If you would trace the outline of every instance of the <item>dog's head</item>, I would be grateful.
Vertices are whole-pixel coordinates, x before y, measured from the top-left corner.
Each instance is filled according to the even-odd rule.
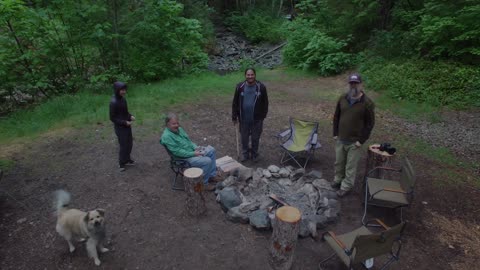
[[[105,210],[101,209],[97,209],[92,211],[87,212],[87,213],[84,219],[85,222],[89,231],[96,231],[100,230],[104,228],[105,222],[104,218]]]

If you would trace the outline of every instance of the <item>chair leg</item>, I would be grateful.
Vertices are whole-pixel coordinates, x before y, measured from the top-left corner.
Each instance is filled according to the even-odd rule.
[[[174,179],[172,183],[172,190],[180,190],[184,191],[185,189],[185,187],[181,188],[183,187],[178,187],[177,188],[176,183],[178,176],[181,173],[175,173],[175,175]],[[183,179],[183,176],[182,177]]]
[[[369,187],[365,186],[365,190],[364,205],[364,213],[362,219],[362,223],[365,227],[366,224],[365,219],[367,214],[368,200],[367,195],[368,197],[368,188]]]
[[[323,264],[335,256],[336,253],[334,252],[325,259],[319,262],[318,269],[320,270],[324,269],[322,267]]]

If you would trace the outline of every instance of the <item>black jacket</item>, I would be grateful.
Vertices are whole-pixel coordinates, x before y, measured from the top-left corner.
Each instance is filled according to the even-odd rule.
[[[110,107],[110,120],[114,123],[115,127],[123,126],[124,127],[129,127],[126,123],[127,121],[131,121],[131,116],[133,116],[129,113],[126,99],[119,95],[118,91],[115,91],[115,92],[111,99],[109,109]]]
[[[254,107],[254,119],[255,121],[259,120],[263,120],[267,116],[268,110],[268,97],[266,88],[264,84],[259,81],[256,81],[256,95]],[[241,117],[242,113],[241,112],[243,104],[243,93],[247,82],[245,81],[237,84],[232,104],[232,120],[235,121],[239,119],[241,123]]]

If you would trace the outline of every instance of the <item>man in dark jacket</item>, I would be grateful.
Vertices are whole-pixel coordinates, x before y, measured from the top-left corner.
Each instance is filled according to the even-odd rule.
[[[110,104],[110,119],[114,124],[114,129],[117,136],[120,148],[119,151],[119,166],[121,172],[125,171],[125,165],[132,165],[136,164],[130,155],[132,150],[133,142],[132,131],[131,127],[132,123],[135,119],[135,117],[129,113],[127,103],[125,97],[127,90],[127,86],[125,83],[116,81],[113,85],[114,90],[114,94],[111,99]]]
[[[259,155],[258,151],[260,138],[263,128],[263,121],[266,117],[268,112],[268,100],[267,91],[265,85],[259,81],[256,80],[256,71],[252,68],[245,69],[245,76],[246,80],[237,84],[232,104],[232,119],[235,126],[239,120],[242,146],[242,162],[246,161],[250,158],[255,161],[257,161]],[[249,141],[251,137],[251,149],[249,149]]]
[[[362,88],[362,81],[360,75],[355,73],[349,76],[349,91],[341,96],[337,103],[334,117],[333,130],[333,135],[336,142],[336,146],[335,177],[331,187],[340,188],[337,192],[337,197],[343,197],[353,188],[355,180],[358,162],[361,155],[361,145],[367,141],[375,124],[374,104],[365,94]]]

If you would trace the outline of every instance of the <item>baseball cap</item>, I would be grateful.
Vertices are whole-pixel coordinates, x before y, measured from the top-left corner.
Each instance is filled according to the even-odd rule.
[[[351,74],[348,79],[349,84],[350,83],[353,82],[360,83],[362,82],[361,77],[359,74],[355,73],[353,74]]]

